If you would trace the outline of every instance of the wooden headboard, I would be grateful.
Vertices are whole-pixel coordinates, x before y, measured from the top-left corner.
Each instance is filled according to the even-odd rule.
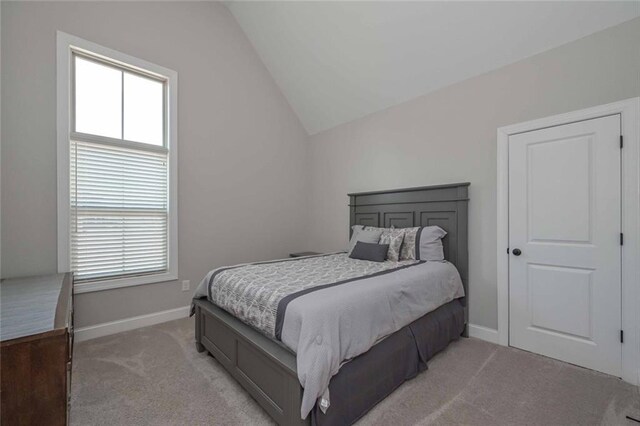
[[[359,225],[381,227],[394,227],[399,228],[436,225],[444,229],[447,233],[443,240],[445,258],[456,266],[461,276],[466,296],[462,301],[465,308],[465,319],[468,325],[468,189],[470,182],[370,192],[352,193],[348,194],[350,201],[350,234],[352,225]]]

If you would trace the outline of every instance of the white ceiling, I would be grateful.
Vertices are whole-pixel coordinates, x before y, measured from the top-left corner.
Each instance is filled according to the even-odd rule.
[[[232,1],[227,4],[309,133],[313,134],[425,94],[448,85],[503,66],[636,17],[640,15],[640,2],[315,2],[270,1],[257,2]]]

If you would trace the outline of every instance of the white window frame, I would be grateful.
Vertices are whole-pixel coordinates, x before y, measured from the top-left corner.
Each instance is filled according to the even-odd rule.
[[[165,99],[165,116],[166,147],[169,151],[168,158],[169,189],[168,208],[168,270],[160,273],[76,283],[74,287],[74,293],[80,293],[177,280],[178,276],[178,245],[177,226],[178,222],[177,195],[177,90],[178,77],[177,72],[93,43],[75,36],[58,31],[57,36],[57,210],[58,272],[69,272],[71,268],[71,254],[70,167],[70,143],[72,136],[71,79],[73,51],[83,52],[98,58],[102,57],[111,62],[120,63],[126,68],[138,70],[146,74],[154,74],[166,80]],[[137,142],[122,141],[122,146],[140,146]]]

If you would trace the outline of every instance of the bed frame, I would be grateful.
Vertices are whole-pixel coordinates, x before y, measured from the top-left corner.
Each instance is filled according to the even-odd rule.
[[[305,420],[300,420],[300,409],[302,390],[297,375],[295,354],[214,305],[205,299],[195,300],[195,339],[198,352],[208,351],[240,384],[279,425],[310,425],[310,416]],[[452,184],[349,194],[350,226],[357,224],[382,227],[407,227],[437,225],[446,231],[447,235],[443,240],[445,258],[456,266],[461,276],[466,296],[462,301],[465,313],[465,329],[463,335],[468,337],[468,213],[467,209],[469,183]]]

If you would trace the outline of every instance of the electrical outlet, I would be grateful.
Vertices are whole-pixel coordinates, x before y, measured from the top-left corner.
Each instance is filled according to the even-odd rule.
[[[182,291],[189,291],[190,289],[190,281],[188,280],[183,280],[182,283]]]

